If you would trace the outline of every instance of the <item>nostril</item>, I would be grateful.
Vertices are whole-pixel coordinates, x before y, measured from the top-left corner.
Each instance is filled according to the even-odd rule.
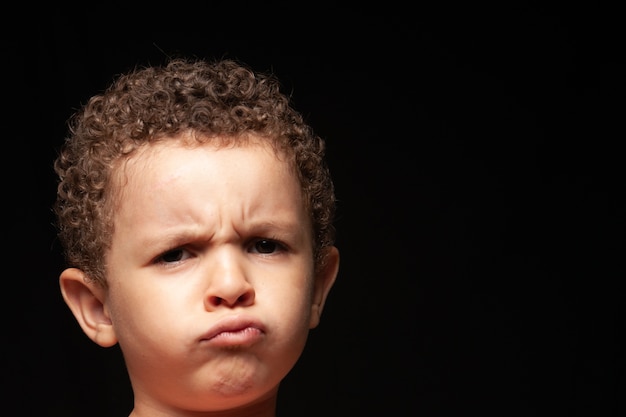
[[[221,305],[224,301],[222,298],[216,296],[214,297],[210,297],[210,301],[212,305],[217,306]]]
[[[244,306],[249,305],[254,302],[254,291],[247,291],[232,300],[228,298],[217,296],[211,296],[206,298],[208,305],[212,306],[212,308],[220,306],[228,306],[232,307],[239,306]]]
[[[253,293],[244,293],[246,294],[242,294],[237,300],[237,303],[240,304],[246,305],[250,301],[253,299]]]

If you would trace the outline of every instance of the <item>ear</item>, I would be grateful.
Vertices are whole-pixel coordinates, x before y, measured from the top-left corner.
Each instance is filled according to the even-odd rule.
[[[79,269],[73,268],[68,268],[63,271],[60,276],[60,287],[63,298],[77,320],[85,334],[94,342],[103,347],[109,347],[115,345],[117,341],[110,316],[105,302],[106,298],[106,289],[98,283],[88,279],[85,273]]]
[[[311,308],[311,315],[309,328],[312,329],[318,326],[321,318],[323,307],[329,292],[334,283],[338,273],[339,263],[339,250],[334,246],[327,249],[326,261],[323,267],[318,272],[315,278],[313,298],[313,302]]]

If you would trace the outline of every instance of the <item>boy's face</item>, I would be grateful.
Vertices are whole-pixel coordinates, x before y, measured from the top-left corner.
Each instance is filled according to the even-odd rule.
[[[152,401],[157,397],[170,405],[197,409],[231,407],[259,397],[274,394],[279,382],[293,366],[302,352],[309,329],[317,325],[323,302],[337,272],[333,267],[316,279],[313,265],[311,227],[297,180],[287,164],[276,157],[271,149],[262,145],[218,149],[209,144],[189,149],[174,142],[155,146],[132,158],[117,178],[123,185],[115,218],[112,245],[107,257],[108,290],[102,293],[103,313],[111,323],[111,331],[123,352],[136,396],[135,402]]]

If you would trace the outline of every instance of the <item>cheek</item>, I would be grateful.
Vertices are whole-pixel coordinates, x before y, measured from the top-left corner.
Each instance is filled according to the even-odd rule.
[[[298,284],[288,283],[276,284],[260,287],[256,295],[258,304],[265,304],[274,312],[274,316],[278,318],[283,324],[290,323],[295,327],[304,326],[308,327],[309,318],[311,313],[313,286],[310,281],[303,280],[303,282]]]
[[[170,293],[165,297],[154,290],[150,291],[138,291],[118,288],[111,292],[109,301],[111,318],[116,334],[122,345],[132,340],[145,343],[152,339],[162,340],[173,327],[172,318],[176,316],[172,311],[172,303],[176,298]]]

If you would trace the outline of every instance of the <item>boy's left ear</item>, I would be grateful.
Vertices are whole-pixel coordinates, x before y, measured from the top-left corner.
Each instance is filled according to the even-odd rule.
[[[329,292],[334,283],[338,273],[339,263],[339,252],[337,248],[333,246],[327,249],[326,261],[323,267],[318,272],[315,278],[313,300],[311,308],[311,315],[309,328],[312,329],[318,326],[320,321],[323,308]]]

